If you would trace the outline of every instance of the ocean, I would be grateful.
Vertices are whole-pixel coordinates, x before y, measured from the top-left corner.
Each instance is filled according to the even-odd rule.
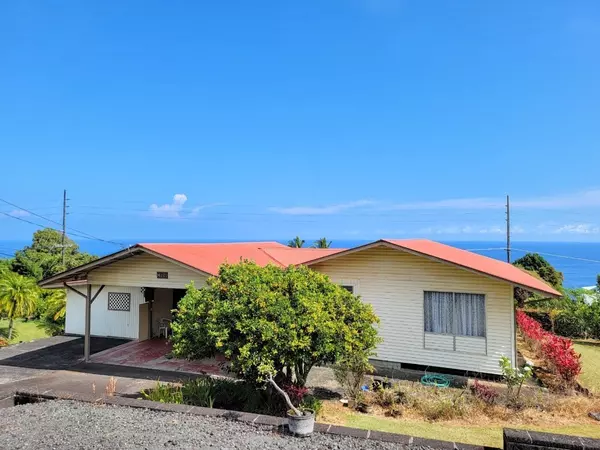
[[[596,285],[596,277],[600,272],[600,243],[556,242],[525,242],[513,241],[512,246],[512,260],[517,259],[528,252],[537,252],[541,254],[558,270],[564,274],[564,285],[570,288]],[[506,261],[505,243],[500,241],[476,241],[472,242],[462,241],[444,241],[444,243],[501,260]],[[98,241],[84,240],[78,242],[82,251],[101,256],[120,250],[116,245]],[[30,241],[0,241],[0,257],[5,257],[14,253],[14,251],[30,244]],[[340,240],[332,239],[332,247],[341,248],[355,247],[370,242],[366,240]],[[132,245],[140,241],[124,240],[116,240],[126,245]],[[146,242],[171,242],[163,240],[142,239]],[[188,241],[183,242],[218,242],[214,240]],[[307,240],[307,245],[312,241]]]

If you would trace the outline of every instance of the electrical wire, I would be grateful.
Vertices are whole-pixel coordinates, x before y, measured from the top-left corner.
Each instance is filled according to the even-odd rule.
[[[528,250],[516,248],[511,248],[511,251],[518,251],[528,253],[537,253],[541,255],[543,255],[561,258],[589,262],[596,263],[600,263],[600,260],[596,260],[587,258],[576,257],[564,255],[561,255],[552,253],[529,250]]]
[[[70,227],[64,227],[71,230],[76,233],[71,233],[71,235],[82,238],[91,240],[95,240],[116,245],[122,248],[126,247],[124,244],[108,240],[102,239],[85,232],[80,231]],[[17,205],[0,198],[0,202],[1,201],[20,210],[24,211],[32,215],[48,221],[55,224],[62,225],[61,223],[40,215]],[[17,217],[11,214],[0,211],[0,213],[8,217],[43,228],[50,228],[54,230],[63,233],[60,230],[27,220],[21,217]]]

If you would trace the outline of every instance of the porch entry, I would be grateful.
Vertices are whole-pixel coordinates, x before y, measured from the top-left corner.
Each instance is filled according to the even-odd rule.
[[[186,289],[158,288],[144,287],[144,294],[145,303],[139,305],[140,310],[139,321],[139,332],[138,336],[140,341],[165,335],[165,326],[170,333],[170,323],[173,319],[173,314],[172,310],[176,309],[179,302],[186,293]]]

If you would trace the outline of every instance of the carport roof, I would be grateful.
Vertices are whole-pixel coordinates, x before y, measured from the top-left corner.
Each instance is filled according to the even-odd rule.
[[[276,242],[210,243],[141,243],[86,264],[66,271],[41,281],[39,286],[46,287],[60,287],[65,282],[73,283],[78,281],[84,283],[88,272],[111,263],[143,253],[148,253],[184,266],[207,275],[218,275],[219,266],[224,263],[235,263],[245,260],[251,260],[260,265],[272,264],[283,267],[305,263],[305,262],[334,254],[346,250],[341,249],[292,248]]]

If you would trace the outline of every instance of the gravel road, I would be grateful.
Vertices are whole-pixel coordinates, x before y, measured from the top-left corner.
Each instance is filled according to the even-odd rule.
[[[28,404],[2,410],[0,417],[0,449],[54,449],[58,448],[81,449],[122,449],[139,448],[150,449],[181,448],[258,449],[262,450],[277,449],[397,449],[402,448],[396,444],[323,434],[315,434],[309,438],[296,438],[278,433],[267,427],[260,427],[220,418],[204,417],[173,413],[165,413],[125,407],[105,405],[95,405],[70,401],[51,401],[42,403]],[[417,446],[410,449],[420,450]]]

